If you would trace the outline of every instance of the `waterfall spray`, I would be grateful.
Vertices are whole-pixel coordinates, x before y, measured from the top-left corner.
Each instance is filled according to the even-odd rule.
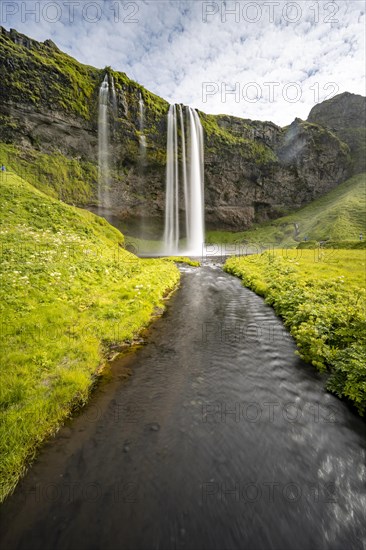
[[[164,254],[173,255],[179,252],[180,227],[179,210],[179,198],[182,193],[184,200],[187,249],[186,253],[200,256],[204,242],[204,167],[203,130],[197,112],[190,107],[186,107],[188,131],[185,130],[183,111],[181,106],[170,105],[168,116],[167,151],[165,224],[164,237]],[[179,149],[178,128],[178,118],[177,111],[179,115],[181,147]],[[181,148],[181,171],[179,169],[179,153]]]

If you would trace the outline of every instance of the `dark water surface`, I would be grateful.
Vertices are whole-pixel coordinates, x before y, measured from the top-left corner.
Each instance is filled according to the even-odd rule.
[[[61,430],[57,437],[46,445],[35,464],[15,493],[2,508],[0,541],[4,549],[122,549],[265,550],[362,549],[366,543],[365,424],[345,404],[323,391],[321,377],[294,355],[295,345],[271,309],[258,297],[243,287],[238,279],[223,273],[219,267],[206,266],[199,269],[183,268],[182,287],[171,300],[166,313],[150,328],[147,345],[114,364],[110,381],[97,390],[84,412]],[[128,366],[133,373],[127,383],[120,379]]]

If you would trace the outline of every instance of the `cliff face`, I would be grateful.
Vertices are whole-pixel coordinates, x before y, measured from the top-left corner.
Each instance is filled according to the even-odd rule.
[[[301,207],[330,190],[343,180],[347,172],[349,163],[349,148],[328,131],[316,125],[309,124],[297,119],[288,128],[282,129],[271,123],[255,121],[245,121],[231,117],[216,117],[218,125],[227,131],[241,137],[230,143],[218,143],[218,137],[208,135],[206,141],[206,219],[220,225],[233,225],[237,227],[249,227],[255,222],[259,222],[278,217],[291,210]]]
[[[366,171],[366,129],[365,125],[366,117],[366,98],[361,96],[345,92],[314,107],[309,114],[308,121],[318,124],[330,130],[349,146],[352,158],[352,173],[356,174],[361,173]]]
[[[162,219],[165,199],[166,127],[167,103],[128,78],[125,74],[106,69],[100,70],[79,63],[59,50],[50,40],[40,44],[14,31],[9,32],[0,27],[0,142],[7,144],[8,164],[13,156],[20,166],[30,160],[36,168],[33,181],[66,201],[82,204],[95,204],[97,181],[97,148],[98,92],[106,71],[114,78],[118,105],[111,131],[112,186],[111,193],[113,208],[119,215],[128,217],[144,215]],[[350,175],[352,168],[349,147],[342,140],[344,133],[329,130],[329,117],[309,116],[309,123],[297,119],[288,128],[280,128],[272,123],[247,120],[226,116],[215,116],[199,113],[205,133],[205,197],[206,219],[213,226],[241,229],[249,228],[253,223],[277,217],[290,210],[303,206],[336,186]],[[139,150],[139,98],[141,93],[146,107],[145,134],[147,143],[146,158],[142,166]],[[51,166],[58,166],[63,158],[65,168],[62,179],[57,168],[51,173]],[[353,115],[345,112],[345,117],[354,123]]]

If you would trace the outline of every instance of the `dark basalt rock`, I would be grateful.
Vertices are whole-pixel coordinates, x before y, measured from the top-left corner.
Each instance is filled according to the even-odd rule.
[[[336,135],[350,147],[353,160],[353,164],[352,169],[353,173],[361,173],[366,171],[366,129],[365,125],[366,117],[366,97],[345,92],[333,98],[315,106],[311,111],[308,118],[308,122],[313,122],[328,129]]]

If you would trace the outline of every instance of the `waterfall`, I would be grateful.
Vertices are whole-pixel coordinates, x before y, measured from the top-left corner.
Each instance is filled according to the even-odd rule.
[[[204,242],[204,164],[203,131],[197,112],[190,107],[186,107],[186,117],[187,131],[181,106],[171,105],[168,114],[167,151],[165,223],[164,238],[164,253],[170,255],[182,253],[179,249],[179,242],[181,235],[181,226],[179,216],[179,199],[183,196],[185,215],[186,248],[185,253],[200,256]],[[178,134],[178,113],[179,114],[180,140]],[[180,162],[179,155],[181,151]]]
[[[109,84],[108,75],[106,75],[99,91],[99,106],[98,129],[98,157],[99,167],[98,190],[98,198],[99,206],[110,207],[109,190],[110,178],[109,155],[109,123],[108,119],[109,99]]]
[[[139,99],[139,129],[141,133],[139,136],[140,152],[140,158],[142,166],[144,165],[146,152],[146,138],[143,132],[144,132],[145,122],[145,105],[141,94],[140,92]]]
[[[145,178],[146,162],[146,136],[144,135],[145,121],[145,104],[141,92],[139,94],[139,132],[138,136],[139,142],[139,156],[138,163],[139,185],[139,193],[143,198],[141,202],[140,227],[140,238],[142,239],[146,238],[146,215],[147,217],[146,200],[147,190]]]
[[[178,141],[177,126],[176,105],[171,105],[169,109],[168,116],[167,149],[166,187],[165,229],[164,232],[164,253],[170,255],[176,254],[178,248],[179,238],[178,181]]]
[[[112,75],[111,77],[111,93],[112,97],[113,113],[114,117],[117,118],[118,116],[118,108],[117,97],[115,88],[114,79]]]
[[[183,185],[184,197],[187,197],[185,202],[189,204],[189,193],[188,189],[187,168],[186,145],[186,135],[185,131],[183,114],[183,110],[181,105],[179,105],[179,112],[181,133],[182,147],[182,173]],[[191,235],[190,226],[189,219],[190,221],[189,211],[186,207],[185,212],[186,235],[187,243],[190,242]]]
[[[197,253],[201,254],[204,243],[204,149],[203,130],[200,120],[196,111],[190,108],[188,110],[190,122],[189,126],[190,136],[190,146],[189,167],[190,171],[189,180],[189,199],[188,204],[186,201],[186,207],[189,213],[187,245],[188,251],[192,250],[195,254]]]
[[[145,105],[140,91],[139,100],[139,119],[140,131],[143,132],[144,130],[144,123],[145,109]]]

